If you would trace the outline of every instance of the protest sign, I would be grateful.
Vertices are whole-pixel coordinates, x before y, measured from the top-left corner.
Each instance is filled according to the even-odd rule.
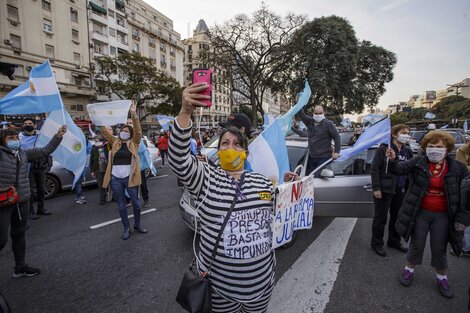
[[[276,196],[274,218],[272,230],[273,231],[272,244],[273,249],[281,246],[291,241],[294,231],[304,229],[310,229],[312,226],[312,222],[314,211],[314,175],[307,176],[298,181],[286,183],[278,186],[278,192]]]

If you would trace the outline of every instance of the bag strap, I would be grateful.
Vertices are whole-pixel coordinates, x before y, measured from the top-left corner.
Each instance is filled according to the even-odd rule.
[[[210,273],[212,265],[212,263],[215,259],[218,246],[219,243],[223,232],[224,232],[225,227],[237,201],[239,194],[236,190],[234,198],[231,204],[231,206],[227,213],[225,217],[222,225],[220,229],[215,243],[214,248],[211,255],[211,259],[208,271]],[[245,175],[246,172],[243,172],[241,177],[238,183],[238,186],[241,186],[243,184]]]

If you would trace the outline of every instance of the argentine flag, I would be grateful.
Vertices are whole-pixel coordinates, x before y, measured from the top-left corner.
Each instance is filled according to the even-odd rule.
[[[138,148],[138,153],[140,164],[140,170],[142,171],[146,169],[150,169],[151,173],[155,176],[157,172],[156,168],[154,167],[150,153],[147,146],[145,145],[144,138],[142,138]]]
[[[285,135],[287,135],[288,131],[291,130],[292,125],[292,121],[295,116],[308,102],[310,98],[311,94],[311,90],[308,82],[306,79],[303,91],[298,95],[298,100],[296,104],[287,112],[283,115],[277,118],[277,122]]]
[[[0,114],[29,114],[49,112],[63,108],[60,94],[48,59],[47,61],[40,65],[36,66],[31,70],[29,79],[24,83],[13,90],[3,98],[0,101]]]
[[[131,100],[120,100],[116,101],[87,104],[87,110],[89,114],[90,118],[94,125],[101,126],[113,126],[119,124],[126,124],[128,115],[129,109],[131,105]]]
[[[367,128],[360,136],[357,140],[353,147],[346,149],[342,150],[339,158],[334,161],[343,161],[361,152],[366,150],[370,147],[377,144],[383,143],[390,144],[391,129],[390,118],[388,115],[388,117]]]
[[[36,143],[36,147],[44,147],[57,132],[59,128],[63,125],[64,116],[65,114],[65,124],[67,127],[67,131],[57,149],[52,154],[53,158],[65,168],[73,172],[74,176],[73,187],[83,172],[87,161],[86,148],[86,141],[83,132],[73,121],[67,111],[57,110],[49,114],[41,129],[40,135]]]
[[[161,126],[163,130],[167,131],[167,129],[168,131],[171,123],[172,125],[174,121],[174,117],[167,116],[163,115],[156,115],[156,119]]]
[[[270,114],[266,113],[264,113],[264,118],[263,116],[264,122],[264,123],[263,127],[265,128],[272,124],[275,121],[276,117]]]

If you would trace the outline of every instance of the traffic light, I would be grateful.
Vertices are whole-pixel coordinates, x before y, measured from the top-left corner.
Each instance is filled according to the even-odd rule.
[[[15,78],[14,76],[15,70],[18,66],[19,65],[8,63],[0,62],[0,74],[2,74],[6,76],[11,80],[14,80]]]

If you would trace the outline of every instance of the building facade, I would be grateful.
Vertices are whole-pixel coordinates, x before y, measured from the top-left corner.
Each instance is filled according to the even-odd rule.
[[[73,117],[85,118],[86,105],[94,99],[95,93],[91,85],[89,70],[89,61],[86,2],[77,0],[38,0],[34,1],[24,0],[1,0],[0,5],[0,62],[17,65],[14,76],[15,80],[10,80],[5,76],[0,76],[0,98],[28,79],[31,68],[49,59],[66,108]]]

